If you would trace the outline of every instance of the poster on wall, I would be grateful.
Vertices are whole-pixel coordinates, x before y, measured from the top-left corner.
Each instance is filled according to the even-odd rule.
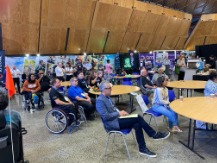
[[[149,69],[148,70],[152,68],[154,60],[154,57],[152,53],[151,54],[149,53],[140,53],[139,56],[140,63],[140,67],[144,66],[147,68],[145,69]]]
[[[34,56],[30,56],[32,57],[24,57],[24,65],[23,72],[24,74],[29,75],[31,73],[35,73],[36,59],[36,57]]]
[[[24,57],[15,57],[17,58],[13,57],[5,57],[5,61],[6,65],[7,65],[12,69],[13,66],[17,66],[15,67],[20,70],[21,73],[23,73],[24,63]]]
[[[5,65],[5,52],[4,51],[0,51],[0,81],[2,81],[4,77]]]

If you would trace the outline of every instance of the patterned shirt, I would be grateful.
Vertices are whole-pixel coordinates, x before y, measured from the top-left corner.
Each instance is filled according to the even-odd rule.
[[[210,96],[210,94],[214,94],[217,93],[217,83],[213,82],[212,80],[208,80],[206,83],[204,91],[204,95],[206,96]]]

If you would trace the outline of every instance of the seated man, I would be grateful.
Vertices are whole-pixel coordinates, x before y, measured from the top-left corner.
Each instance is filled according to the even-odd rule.
[[[139,114],[138,117],[128,118],[119,118],[120,116],[124,116],[128,115],[128,113],[124,111],[119,111],[117,107],[113,104],[111,98],[109,97],[111,94],[111,85],[108,81],[103,81],[100,85],[100,87],[101,95],[97,98],[96,103],[96,108],[102,119],[104,124],[104,128],[108,131],[115,130],[129,129],[134,128],[135,130],[136,138],[138,143],[139,149],[140,154],[143,155],[151,157],[156,157],[156,154],[150,151],[149,150],[146,146],[142,129],[151,137],[156,140],[169,138],[170,132],[164,133],[154,131],[145,121]]]
[[[84,110],[86,115],[87,119],[92,120],[94,119],[94,116],[90,115],[93,114],[95,111],[95,99],[89,97],[88,94],[83,91],[78,85],[78,79],[76,77],[72,77],[70,81],[71,82],[71,86],[68,91],[68,95],[71,100],[73,101],[77,101],[77,104],[84,107],[86,109]]]
[[[76,121],[76,125],[78,125],[81,123],[78,120],[78,107],[73,103],[68,98],[63,96],[62,94],[58,92],[58,88],[61,87],[61,81],[59,79],[55,78],[51,80],[52,87],[49,93],[49,95],[51,100],[51,104],[53,108],[56,107],[62,110],[67,114],[72,113],[74,114],[76,119],[71,115],[69,115],[69,118],[68,125],[71,125],[73,121]]]
[[[40,91],[43,92],[47,91],[51,88],[50,84],[50,80],[46,74],[45,76],[43,71],[39,71],[39,75],[38,82],[39,82],[41,87]]]
[[[154,86],[152,82],[150,80],[148,76],[147,70],[144,68],[141,70],[140,85],[141,91],[144,95],[151,96],[149,95],[153,94],[154,91],[153,90],[157,87],[155,86]]]
[[[8,105],[9,101],[7,92],[4,88],[0,88],[0,111],[3,111],[4,117],[5,115],[6,122],[9,126],[10,122],[17,126],[18,128],[21,126],[19,126],[21,119],[20,114],[18,112],[11,110],[11,114],[9,114],[9,110],[7,109],[6,109]]]
[[[29,74],[28,79],[24,82],[23,86],[23,90],[22,94],[26,95],[25,96],[25,100],[30,100],[30,103],[31,101],[33,112],[35,109],[35,105],[32,99],[32,95],[35,94],[38,96],[38,105],[40,102],[41,96],[39,90],[40,92],[40,85],[38,81],[38,80],[35,79],[35,75],[33,74]]]

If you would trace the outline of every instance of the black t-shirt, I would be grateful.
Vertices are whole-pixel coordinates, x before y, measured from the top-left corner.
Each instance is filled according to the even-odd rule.
[[[61,101],[65,102],[69,102],[65,100],[64,96],[60,93],[54,88],[52,86],[50,93],[49,94],[51,101],[51,103],[52,107],[56,107],[60,105],[56,104],[55,100],[58,99]]]
[[[94,85],[93,83],[92,85],[91,81],[95,79],[94,77],[91,77],[90,80],[90,86],[94,86],[98,87],[98,86],[102,81],[102,80],[99,76],[97,79]]]
[[[145,87],[146,84],[152,86],[153,86],[153,83],[145,76],[141,76],[141,81],[143,86]]]
[[[83,64],[81,63],[77,63],[76,65],[78,69],[78,71],[82,71],[83,69]]]
[[[83,79],[78,79],[78,85],[84,92],[88,93],[89,91],[88,85],[86,81]]]

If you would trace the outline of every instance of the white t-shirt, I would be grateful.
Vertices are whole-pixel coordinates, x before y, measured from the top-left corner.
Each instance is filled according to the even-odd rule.
[[[56,76],[59,77],[63,77],[64,75],[64,69],[57,66],[55,69]]]
[[[65,74],[67,75],[73,75],[73,68],[71,67],[65,67],[65,71],[71,71],[68,73]]]
[[[91,63],[87,63],[83,66],[88,70],[92,69],[92,64]]]
[[[19,78],[21,74],[21,73],[17,68],[16,70],[12,69],[11,71],[13,78]]]

